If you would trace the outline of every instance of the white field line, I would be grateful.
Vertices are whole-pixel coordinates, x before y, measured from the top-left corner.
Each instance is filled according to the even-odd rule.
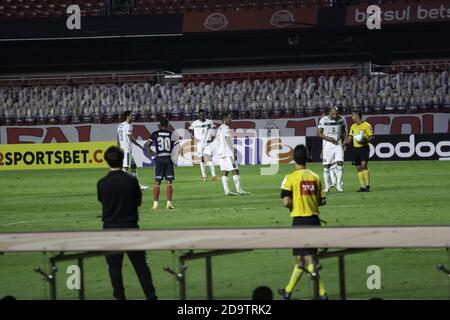
[[[0,223],[0,226],[7,226],[23,224],[30,223],[46,221],[63,220],[69,219],[71,218],[66,216],[64,217],[58,217],[42,219],[16,221],[12,222],[4,223]],[[92,214],[101,214],[101,213],[100,209],[99,211],[95,211],[87,212],[83,211],[83,213]],[[2,212],[2,214],[25,214],[23,213],[25,212]],[[80,212],[74,213],[76,212],[69,212],[64,214],[76,214]],[[26,214],[41,214],[36,212],[37,213],[25,213]],[[76,217],[79,219],[82,217]]]
[[[42,219],[40,220],[36,220],[22,221],[12,222],[8,223],[0,224],[0,226],[8,226],[22,224],[30,223],[40,221],[54,220],[52,219]]]

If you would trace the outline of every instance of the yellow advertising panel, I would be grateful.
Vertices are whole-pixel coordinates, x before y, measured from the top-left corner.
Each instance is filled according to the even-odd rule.
[[[103,152],[112,145],[116,145],[116,142],[86,142],[84,143],[61,143],[39,144],[0,144],[0,170],[52,169],[101,168],[108,167],[103,158]]]

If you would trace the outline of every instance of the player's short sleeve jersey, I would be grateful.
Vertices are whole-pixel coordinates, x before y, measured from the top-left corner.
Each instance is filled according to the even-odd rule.
[[[328,117],[330,116],[325,116],[320,119],[318,127],[319,129],[323,129],[323,134],[328,137],[330,137],[335,139],[340,143],[338,144],[342,144],[341,135],[345,130],[345,122],[343,118],[339,116],[335,119],[332,119]],[[334,144],[328,141],[324,140],[323,141],[323,146],[333,146]]]
[[[196,120],[190,125],[189,130],[193,130],[194,132],[194,138],[201,142],[201,143],[205,143],[210,139],[214,129],[215,129],[215,125],[213,121],[208,119],[207,119],[203,122],[199,120]]]
[[[132,147],[131,145],[130,136],[132,133],[132,126],[127,121],[120,123],[117,130],[118,139],[120,144],[120,148],[126,152],[131,152]]]
[[[172,152],[172,150],[174,143],[172,134],[173,133],[168,130],[164,129],[162,129],[152,133],[151,139],[153,144],[154,144],[155,150],[156,153],[158,157],[166,157],[166,156],[170,157]]]
[[[369,137],[373,136],[373,131],[372,127],[368,122],[364,121],[360,122],[362,123],[354,123],[351,127],[349,133],[349,135],[353,137],[353,146],[356,148],[360,148],[368,145],[368,143],[367,142],[363,143],[362,144],[355,140],[354,136],[360,133],[360,132],[364,135],[366,142]]]
[[[300,169],[302,170],[297,170],[290,174],[286,175],[281,185],[281,189],[292,194],[292,208],[290,216],[293,217],[305,217],[315,215],[319,215],[319,206],[321,199],[325,199],[325,195],[321,183],[320,179],[315,173],[308,169]]]
[[[217,131],[217,135],[216,139],[218,140],[218,153],[219,157],[225,158],[226,157],[233,157],[234,155],[234,150],[230,148],[227,142],[227,138],[231,138],[231,132],[230,128],[226,124],[222,124],[218,129]]]

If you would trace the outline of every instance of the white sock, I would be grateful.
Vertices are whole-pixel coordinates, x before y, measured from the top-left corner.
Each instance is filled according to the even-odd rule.
[[[336,186],[337,176],[336,165],[333,165],[330,169],[330,174],[331,184]]]
[[[329,189],[329,183],[330,173],[330,169],[326,168],[324,168],[323,176],[324,176],[325,189]]]
[[[205,164],[202,162],[200,162],[200,165],[202,177],[206,177],[206,175]]]
[[[342,185],[342,181],[344,169],[343,166],[337,166],[335,170],[336,170],[337,182],[337,186],[341,187]]]
[[[227,176],[222,176],[222,182],[225,193],[229,193],[230,191],[228,185],[228,181]]]
[[[237,192],[240,192],[241,191],[240,176],[238,175],[233,175],[233,179],[236,189]]]
[[[207,164],[209,166],[212,176],[214,177],[216,176],[215,167],[212,161],[208,161]]]

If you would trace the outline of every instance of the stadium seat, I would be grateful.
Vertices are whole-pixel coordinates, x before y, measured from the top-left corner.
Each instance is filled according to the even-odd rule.
[[[288,0],[183,0],[166,0],[162,1],[150,0],[137,0],[133,13],[148,14],[172,12],[185,12],[211,10],[230,10],[256,8],[262,9],[265,8],[291,8],[309,6],[315,6],[326,7],[331,5],[331,1],[307,0],[298,1]]]

